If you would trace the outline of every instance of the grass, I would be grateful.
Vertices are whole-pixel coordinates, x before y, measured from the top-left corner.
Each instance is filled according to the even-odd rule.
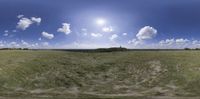
[[[61,95],[65,95],[73,97],[87,97],[91,96],[93,98],[99,96],[116,97],[125,95],[126,96],[132,95],[135,96],[176,96],[180,97],[187,96],[200,96],[200,51],[136,51],[120,52],[90,53],[55,51],[0,51],[0,95],[11,95],[15,96],[26,95],[32,94],[30,95],[54,95],[52,96]]]

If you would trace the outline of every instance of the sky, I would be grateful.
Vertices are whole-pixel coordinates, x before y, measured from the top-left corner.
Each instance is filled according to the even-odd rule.
[[[35,48],[78,49],[118,47],[120,46],[130,48],[137,48],[141,49],[150,48],[159,48],[163,49],[180,48],[196,48],[200,47],[200,0],[0,0],[0,48],[16,48],[20,47],[25,48]]]

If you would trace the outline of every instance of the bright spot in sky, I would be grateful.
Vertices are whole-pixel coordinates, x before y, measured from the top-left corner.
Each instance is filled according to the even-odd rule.
[[[98,25],[105,25],[106,24],[106,20],[102,19],[97,19],[96,22]]]
[[[104,27],[103,26],[102,31],[107,32],[112,32],[113,30],[113,28],[111,27]]]

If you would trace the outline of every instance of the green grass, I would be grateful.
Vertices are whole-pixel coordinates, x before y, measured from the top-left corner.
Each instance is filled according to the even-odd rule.
[[[108,97],[113,97],[117,95],[121,95],[150,96],[200,96],[200,51],[139,51],[119,52],[97,53],[91,53],[52,51],[0,51],[0,95],[19,95],[23,94],[27,95],[31,94],[48,95],[65,95],[73,97],[78,97],[82,95],[81,97],[90,96],[99,96],[108,95]]]

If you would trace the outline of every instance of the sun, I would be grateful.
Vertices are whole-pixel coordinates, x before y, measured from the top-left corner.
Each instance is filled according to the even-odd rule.
[[[106,20],[101,18],[100,18],[96,20],[96,22],[98,25],[102,25],[101,26],[106,24]]]

